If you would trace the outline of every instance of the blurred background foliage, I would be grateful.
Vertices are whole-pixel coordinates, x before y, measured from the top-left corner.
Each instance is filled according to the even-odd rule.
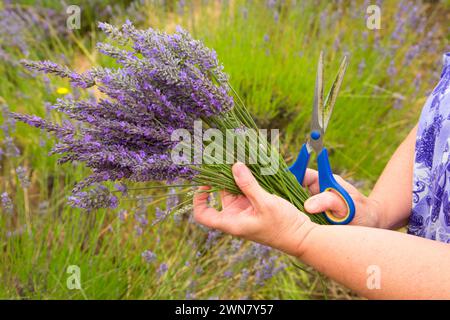
[[[24,125],[15,123],[5,115],[8,110],[56,118],[48,106],[64,95],[97,95],[95,91],[80,93],[62,80],[34,75],[24,70],[19,62],[21,58],[53,60],[81,71],[95,65],[111,65],[112,61],[95,52],[95,43],[105,37],[96,29],[99,21],[121,24],[128,19],[138,26],[159,28],[171,32],[179,24],[218,52],[232,83],[261,127],[281,129],[283,153],[288,160],[295,156],[308,130],[313,96],[315,69],[320,49],[325,51],[327,83],[331,82],[342,56],[348,55],[350,63],[326,137],[334,170],[368,193],[397,146],[416,123],[427,96],[439,79],[443,53],[449,50],[450,1],[410,1],[214,0],[64,1],[37,0],[4,1],[0,5],[0,125],[0,298],[151,299],[173,298],[184,299],[265,298],[269,299],[356,298],[351,292],[323,278],[312,270],[269,248],[239,240],[201,227],[193,222],[189,210],[164,216],[160,214],[184,202],[187,189],[179,188],[164,189],[149,185],[130,185],[128,194],[118,209],[86,213],[66,206],[66,198],[74,184],[87,173],[83,166],[71,165],[58,166],[55,158],[47,155],[53,143],[52,138]],[[370,30],[366,27],[367,5],[375,3],[381,8],[381,30]],[[66,285],[68,265],[78,265],[81,271],[81,290],[69,290]],[[80,30],[69,30],[66,25],[68,5],[80,6]]]

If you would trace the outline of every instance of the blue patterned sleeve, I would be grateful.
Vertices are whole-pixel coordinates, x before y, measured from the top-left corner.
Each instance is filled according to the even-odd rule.
[[[450,135],[450,52],[443,55],[444,65],[440,80],[435,88],[428,98],[424,107],[419,121],[415,151],[413,183],[413,204],[408,229],[409,233],[426,238],[450,243]]]

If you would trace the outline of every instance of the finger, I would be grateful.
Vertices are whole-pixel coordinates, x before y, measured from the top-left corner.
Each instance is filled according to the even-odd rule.
[[[219,192],[221,199],[223,209],[225,207],[226,207],[235,200],[236,196],[236,195],[233,194],[225,191],[220,191],[220,194]]]
[[[258,183],[247,166],[240,162],[238,162],[233,165],[232,170],[235,181],[237,185],[244,194],[247,197],[254,207],[261,208],[263,203],[268,199],[268,194]]]
[[[347,213],[348,208],[344,200],[339,196],[335,193],[331,191],[325,191],[309,198],[304,205],[305,209],[310,213],[320,213],[326,211],[331,211],[336,217],[340,218],[344,217]]]
[[[305,174],[303,182],[303,186],[307,188],[312,194],[316,194],[320,193],[320,188],[319,184],[318,171],[316,170],[311,169],[307,168]]]
[[[193,199],[193,203],[194,219],[199,223],[211,228],[220,229],[222,217],[220,213],[216,209],[208,207],[208,202],[209,193],[204,191],[210,190],[210,187],[200,187],[198,192],[195,193]]]

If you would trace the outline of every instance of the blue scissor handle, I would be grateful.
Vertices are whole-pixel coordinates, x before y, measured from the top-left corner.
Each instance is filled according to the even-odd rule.
[[[308,166],[310,155],[306,143],[303,145],[295,162],[289,169],[294,176],[295,176],[300,185],[303,185],[303,182],[307,166]]]
[[[330,213],[332,212],[325,212],[325,216],[328,222],[332,224],[336,224],[341,225],[350,223],[354,217],[355,213],[355,206],[353,201],[351,197],[348,193],[335,179],[332,172],[329,161],[327,149],[323,148],[317,158],[318,169],[319,173],[319,178],[320,192],[331,190],[337,193],[344,200],[346,204],[348,209],[347,214],[344,218],[337,218]]]

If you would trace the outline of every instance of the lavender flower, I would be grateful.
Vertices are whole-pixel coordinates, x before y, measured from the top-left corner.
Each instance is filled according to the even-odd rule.
[[[8,107],[5,103],[0,106],[0,112],[3,118],[3,122],[0,128],[3,131],[5,150],[1,153],[8,157],[17,157],[20,155],[20,151],[16,145],[15,146],[14,140],[10,134],[15,130],[15,120],[10,115]]]
[[[183,15],[184,15],[186,4],[185,0],[179,0],[177,3],[178,14]]]
[[[25,167],[20,166],[16,168],[16,173],[19,180],[21,184],[22,188],[28,188],[31,184],[31,183],[28,177],[27,170]]]
[[[156,207],[155,212],[155,218],[152,222],[152,225],[155,225],[159,223],[163,220],[168,216],[168,212],[163,210],[158,207]]]
[[[115,190],[119,192],[124,196],[126,196],[128,193],[128,189],[126,185],[122,183],[119,183],[115,184]]]
[[[76,185],[73,191],[75,198],[89,196],[81,190],[97,183],[126,179],[137,182],[158,180],[171,181],[180,178],[191,179],[196,173],[192,168],[175,164],[171,161],[170,152],[174,145],[169,136],[177,128],[193,128],[193,122],[200,118],[211,117],[225,112],[233,107],[233,99],[228,93],[227,77],[217,59],[215,52],[206,48],[202,43],[194,39],[185,31],[179,28],[176,33],[170,35],[153,29],[139,30],[127,21],[120,29],[101,22],[99,26],[117,46],[107,43],[98,43],[98,50],[114,59],[122,66],[116,69],[98,67],[81,74],[49,61],[35,62],[24,60],[23,64],[29,69],[69,79],[73,86],[87,88],[95,85],[106,97],[94,100],[78,100],[71,98],[59,99],[53,107],[72,121],[59,124],[33,116],[12,114],[14,118],[30,125],[55,134],[58,140],[51,153],[61,155],[58,163],[81,162],[92,170],[92,174]],[[116,206],[116,197],[105,197],[104,201],[88,202],[98,208],[102,204]],[[87,208],[86,203],[72,198],[71,204]],[[132,51],[126,51],[119,46],[131,43]]]
[[[75,193],[71,196],[68,199],[69,204],[73,206],[85,209],[89,211],[96,209],[108,207],[112,208],[116,208],[118,204],[118,200],[105,186],[101,185],[97,185],[91,189],[87,191],[82,191]]]
[[[7,231],[6,233],[6,237],[8,238],[12,238],[20,236],[24,233],[26,229],[26,225],[22,225],[24,226],[20,226],[16,229],[12,231]]]
[[[241,270],[241,276],[239,281],[239,285],[242,290],[246,285],[250,274],[250,273],[247,268],[245,268]]]
[[[165,274],[168,270],[168,265],[165,263],[161,263],[158,268],[157,272],[159,276],[161,276]]]
[[[233,272],[232,270],[228,270],[224,272],[224,277],[227,278],[231,278],[233,276]]]
[[[271,9],[275,9],[274,8],[277,4],[277,0],[267,0],[266,3],[267,8]]]
[[[186,300],[194,300],[195,298],[195,294],[189,291],[187,291],[185,297]]]
[[[7,136],[5,139],[4,144],[5,142],[5,146],[6,152],[5,150],[5,155],[9,157],[16,157],[20,156],[20,152],[19,148],[15,145],[14,140],[12,137]]]
[[[120,221],[124,222],[126,219],[127,215],[127,211],[125,210],[120,210],[118,214],[118,217]]]
[[[202,267],[201,266],[197,266],[199,267],[196,267],[195,272],[198,276],[199,275],[203,274],[204,271]]]
[[[135,218],[137,222],[138,222],[140,226],[145,227],[148,225],[148,220],[145,214],[135,214]]]
[[[395,64],[393,60],[392,59],[387,70],[387,74],[392,78],[397,74],[397,70],[395,66]]]
[[[419,92],[420,90],[421,83],[422,81],[422,77],[421,73],[417,73],[413,81],[413,84],[416,92]]]
[[[217,238],[220,236],[221,232],[217,230],[212,230],[208,232],[207,239],[205,243],[205,249],[209,249],[217,242]]]
[[[155,253],[150,250],[145,250],[147,251],[142,252],[141,256],[143,257],[146,262],[150,264],[151,263],[155,262],[157,259],[157,257]]]
[[[170,211],[178,205],[179,201],[179,199],[176,191],[174,188],[170,188],[166,202],[166,210],[169,211]]]
[[[5,213],[12,214],[13,212],[14,207],[12,202],[7,192],[5,192],[0,195],[1,200],[1,204],[3,209]]]
[[[260,286],[263,286],[265,282],[262,276],[262,271],[260,270],[256,270],[255,275],[255,283]]]
[[[27,56],[31,50],[32,43],[39,43],[48,39],[50,35],[49,30],[53,28],[60,37],[64,37],[68,35],[68,31],[65,27],[65,16],[54,10],[37,6],[6,5],[0,9],[0,55],[7,58],[2,60],[14,66],[17,64],[16,59],[12,58],[18,52],[23,56]],[[34,41],[29,41],[30,38]],[[10,56],[8,52],[12,53]]]
[[[275,261],[276,257],[273,256],[268,259],[269,260],[263,259],[262,264],[263,262],[262,269],[263,271],[261,275],[263,280],[267,280],[273,277],[274,276],[275,266]]]
[[[231,245],[230,248],[232,253],[234,253],[240,250],[241,246],[242,248],[243,240],[241,239],[234,239],[231,241]]]
[[[363,73],[366,67],[366,64],[364,59],[362,59],[358,66],[358,75],[361,76],[362,76]]]
[[[137,236],[141,236],[142,235],[144,230],[143,229],[141,226],[137,225],[135,225],[134,229]]]
[[[68,78],[73,85],[83,88],[87,88],[91,87],[95,84],[94,79],[91,73],[87,72],[83,74],[79,74],[70,70],[67,66],[61,66],[53,62],[49,61],[34,62],[27,60],[22,60],[21,63],[26,67],[31,70],[35,70],[49,74],[53,74],[58,76],[62,78]]]

